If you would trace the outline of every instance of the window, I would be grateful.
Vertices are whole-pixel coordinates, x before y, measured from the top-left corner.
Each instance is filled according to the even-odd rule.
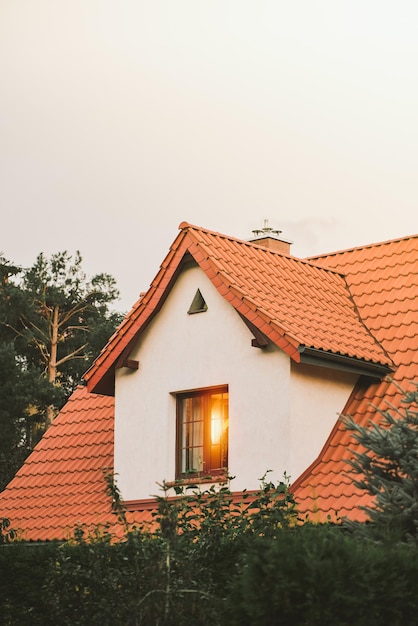
[[[228,455],[228,387],[222,387],[177,394],[177,463],[176,478],[182,478],[193,477],[199,475],[209,476],[224,475],[227,469]]]

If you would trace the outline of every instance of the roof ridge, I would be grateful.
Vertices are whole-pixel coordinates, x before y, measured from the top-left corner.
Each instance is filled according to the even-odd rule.
[[[309,259],[317,257],[299,257],[292,254],[287,254],[284,252],[266,247],[256,241],[250,241],[237,237],[229,235],[216,231],[194,225],[184,221],[179,224],[179,230],[187,231],[188,230],[195,230],[206,234],[211,235],[246,246],[251,248],[255,246],[274,256],[283,257],[302,264],[308,265],[317,269],[327,271],[341,276],[345,276],[344,272],[339,271],[334,268],[325,267],[317,264]],[[329,254],[323,256],[330,256]]]
[[[313,259],[319,259],[324,258],[355,251],[360,250],[368,249],[376,247],[380,247],[391,244],[412,239],[418,238],[418,233],[410,235],[404,236],[377,242],[373,243],[370,243],[343,249],[320,254],[321,255],[312,255],[305,257],[305,260],[312,262]]]

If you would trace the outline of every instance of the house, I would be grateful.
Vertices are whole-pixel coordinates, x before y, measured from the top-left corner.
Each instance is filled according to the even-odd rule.
[[[378,418],[376,408],[401,403],[399,383],[408,390],[418,374],[418,235],[306,259],[291,256],[289,242],[264,228],[253,241],[244,241],[184,223],[148,291],[141,296],[84,377],[85,386],[77,389],[29,458],[0,496],[0,511],[26,539],[66,539],[78,523],[87,529],[103,523],[118,528],[105,483],[105,472],[114,472],[131,521],[150,520],[159,483],[165,480],[173,489],[178,485],[216,485],[229,480],[232,492],[257,489],[260,477],[269,469],[275,481],[288,474],[301,512],[319,521],[336,515],[365,520],[361,505],[370,504],[370,497],[356,488],[347,462],[356,444],[339,419],[340,413],[351,415],[362,424]]]

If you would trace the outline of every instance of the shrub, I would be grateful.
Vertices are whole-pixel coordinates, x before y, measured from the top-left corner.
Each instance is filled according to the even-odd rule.
[[[56,622],[51,618],[48,601],[43,591],[45,582],[59,546],[55,543],[45,544],[24,544],[16,542],[0,546],[0,570],[1,574],[0,595],[0,623],[4,626],[50,626],[56,626]]]
[[[306,525],[297,529],[280,534],[273,540],[262,538],[256,539],[242,560],[239,575],[234,577],[225,612],[229,626],[269,626],[273,625],[296,626],[384,626],[415,626],[417,622],[418,606],[418,564],[416,551],[400,546],[379,545],[358,540],[335,527]]]
[[[128,530],[123,541],[114,544],[105,532],[86,537],[79,533],[73,545],[62,545],[48,582],[47,591],[56,623],[65,625],[74,623],[105,626],[115,624],[150,624],[191,626],[220,623],[225,597],[246,545],[255,536],[263,535],[273,537],[284,528],[290,526],[296,515],[294,501],[285,482],[275,485],[263,478],[257,494],[244,494],[241,501],[237,503],[227,487],[191,493],[179,488],[177,498],[167,498],[168,488],[163,484],[163,495],[158,497],[153,529]],[[114,493],[115,509],[124,524],[126,521],[116,487],[108,482],[108,488]]]

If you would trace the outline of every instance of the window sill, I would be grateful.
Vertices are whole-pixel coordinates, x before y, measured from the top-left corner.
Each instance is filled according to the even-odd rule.
[[[165,485],[170,488],[185,486],[187,487],[196,485],[197,486],[201,484],[225,483],[229,482],[229,478],[227,474],[216,474],[218,475],[204,476],[197,476],[181,478],[177,479],[173,481],[166,482]]]

